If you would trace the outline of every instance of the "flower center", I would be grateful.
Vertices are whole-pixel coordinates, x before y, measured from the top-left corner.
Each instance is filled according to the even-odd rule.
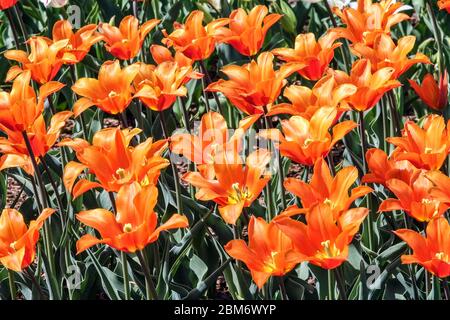
[[[119,178],[120,179],[124,179],[125,177],[125,170],[122,168],[120,168],[116,170],[116,174]]]
[[[304,147],[308,147],[314,140],[310,138],[306,138],[308,139],[305,139],[303,145],[304,143]]]
[[[112,98],[117,96],[118,95],[115,91],[111,91],[108,95],[109,98]]]
[[[16,241],[15,241],[11,243],[10,244],[10,248],[12,248],[15,252],[16,250],[15,245],[16,247]]]
[[[249,199],[253,196],[252,195],[248,190],[248,188],[244,186],[245,187],[241,188],[239,183],[234,183],[232,186],[232,190],[229,195],[228,198],[228,204],[235,204]]]
[[[439,252],[435,254],[436,259],[443,260],[441,261],[448,262],[449,260],[449,256],[447,255],[443,252]]]
[[[429,147],[426,147],[424,151],[425,154],[429,154],[432,153],[433,149]]]
[[[132,231],[132,227],[131,223],[128,223],[124,225],[123,228],[123,232],[128,233]]]
[[[327,240],[320,243],[323,248],[324,252],[320,252],[327,258],[331,258],[340,255],[341,251],[337,248],[336,248],[335,244],[331,245],[331,241],[329,240]]]

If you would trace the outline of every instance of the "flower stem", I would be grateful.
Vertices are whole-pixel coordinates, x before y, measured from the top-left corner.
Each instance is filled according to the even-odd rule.
[[[450,291],[447,279],[445,278],[443,278],[442,281],[442,286],[443,284],[445,298],[446,300],[450,300]]]
[[[25,271],[29,277],[38,292],[40,299],[42,299],[44,298],[44,294],[41,287],[37,281],[33,272],[31,269],[32,268],[26,268]]]
[[[6,11],[6,15],[9,21],[10,25],[13,35],[15,43],[16,48],[18,49],[20,48],[20,44],[18,35],[17,30],[14,23],[13,17],[11,13],[11,8],[4,10]]]
[[[125,300],[130,300],[130,287],[128,269],[127,256],[125,252],[123,251],[121,251],[121,258],[123,274],[124,288],[125,296]]]
[[[328,300],[334,300],[334,283],[333,274],[332,270],[329,269],[327,270],[328,274],[328,278],[327,276],[328,282]]]
[[[395,97],[392,91],[389,91],[387,94],[389,101],[390,108],[391,114],[392,121],[393,119],[394,131],[396,136],[400,136],[401,134],[401,125],[400,116],[398,112],[396,104]]]
[[[28,34],[26,30],[24,20],[23,22],[22,16],[16,4],[13,8],[14,11],[17,17],[18,23],[19,21],[19,26],[21,30],[22,36],[23,36],[27,52],[29,53],[30,51],[27,41],[29,38]]]
[[[433,29],[432,31],[434,36],[437,47],[438,53],[438,63],[440,74],[443,75],[445,67],[444,64],[445,63],[444,58],[441,41],[442,41],[442,38],[439,30],[437,21],[433,8],[432,4],[430,0],[427,0],[427,8],[430,19],[432,23]]]
[[[88,132],[87,127],[85,123],[83,113],[82,113],[77,117],[79,118],[82,131],[83,138],[86,140],[88,139]],[[77,72],[76,65],[74,64],[70,65],[69,66],[69,71],[72,79],[72,83],[74,86],[78,78],[77,76]],[[73,101],[76,102],[77,100],[77,96],[75,92],[73,92]]]
[[[344,279],[341,275],[338,269],[340,267],[333,269],[334,274],[335,276],[339,291],[339,296],[341,300],[347,300],[347,296],[345,287],[345,283]]]
[[[56,299],[60,299],[59,287],[56,281],[55,265],[54,261],[54,257],[52,243],[53,243],[51,230],[48,219],[46,220],[43,227],[44,231],[44,240],[48,258],[49,259],[50,273],[48,276],[50,281],[52,284],[52,291]],[[37,194],[35,195],[38,202],[41,201],[41,209],[49,208],[48,200],[47,195],[45,188],[34,153],[26,131],[22,131],[22,135],[34,169],[37,180],[38,187],[40,188],[41,197]]]
[[[136,254],[140,262],[145,278],[146,288],[146,292],[147,300],[151,300],[150,299],[154,300],[158,299],[158,294],[157,296],[156,288],[153,282],[152,278],[148,265],[143,256],[141,251],[137,251]]]
[[[203,74],[205,75],[207,82],[206,84],[208,85],[213,82],[206,67],[203,60],[199,60],[199,64],[201,68]],[[212,94],[216,102],[217,106],[219,112],[223,115],[225,114],[222,109],[220,102],[220,101],[216,92],[212,91]],[[202,78],[202,81],[204,81],[204,78]],[[206,92],[205,93],[206,95]]]
[[[178,172],[176,166],[176,165],[171,157],[172,153],[169,149],[169,160],[171,167],[174,181],[176,196],[176,200],[178,213],[182,213],[182,206],[181,191]],[[164,115],[163,111],[159,111],[160,117],[161,125],[163,132],[164,137],[167,141],[169,139],[169,135],[167,129],[167,124]]]
[[[282,300],[286,301],[289,300],[286,290],[285,284],[284,281],[285,280],[284,276],[280,276],[282,277],[279,277],[279,283],[280,289]]]
[[[8,269],[8,276],[9,286],[10,290],[11,300],[16,300],[17,292],[16,286],[15,283],[14,277],[15,275],[13,270]]]

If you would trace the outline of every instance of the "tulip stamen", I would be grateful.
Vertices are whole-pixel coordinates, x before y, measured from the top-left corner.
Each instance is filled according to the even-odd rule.
[[[125,170],[122,168],[120,168],[116,170],[116,173],[120,180],[124,179],[125,177]]]
[[[15,252],[16,250],[15,245],[16,247],[16,241],[15,241],[11,243],[10,244],[10,248],[12,248]]]
[[[246,201],[252,197],[252,194],[249,192],[247,187],[245,187],[241,188],[239,183],[233,183],[232,186],[233,191],[229,194],[228,201],[229,204],[234,204],[238,203],[242,201]]]
[[[132,224],[130,223],[126,223],[123,227],[123,232],[128,233],[132,231]]]

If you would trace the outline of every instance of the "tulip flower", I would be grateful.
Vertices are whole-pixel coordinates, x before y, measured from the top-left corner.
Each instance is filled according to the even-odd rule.
[[[76,198],[88,190],[99,187],[104,189],[109,192],[118,192],[122,185],[137,182],[144,186],[151,184],[156,184],[161,170],[169,165],[168,160],[163,158],[162,154],[167,147],[167,141],[161,140],[153,142],[152,138],[149,138],[140,144],[134,147],[129,145],[133,137],[141,132],[139,129],[127,130],[129,129],[121,130],[118,128],[108,128],[96,132],[93,138],[93,143],[91,146],[87,141],[78,138],[73,140],[67,139],[60,142],[58,146],[67,146],[75,150],[77,158],[79,162],[71,161],[65,166],[63,179],[66,189]],[[76,179],[86,169],[96,177],[97,181],[91,181],[84,178],[75,183]]]
[[[386,186],[386,182],[391,179],[397,179],[409,184],[412,178],[421,169],[418,169],[407,160],[397,160],[393,158],[388,158],[387,154],[382,150],[374,148],[370,148],[366,153],[366,161],[370,172],[363,176],[361,182],[364,183],[377,183]]]
[[[39,231],[48,217],[54,213],[53,209],[45,208],[36,220],[30,221],[29,226],[25,224],[24,219],[21,213],[14,209],[4,209],[0,217],[0,263],[6,268],[16,272],[20,272],[34,262],[36,254],[36,244],[39,240]]]
[[[437,3],[439,8],[441,9],[439,10],[446,10],[449,14],[450,12],[450,1],[448,0],[439,0]]]
[[[182,52],[187,57],[195,61],[207,59],[214,51],[216,42],[217,33],[220,28],[228,24],[229,20],[228,18],[217,19],[204,26],[203,25],[204,12],[197,10],[190,13],[186,20],[184,25],[177,22],[174,23],[174,30],[172,33],[168,34],[166,30],[162,30],[164,36],[163,43],[169,47],[174,47],[176,51]]]
[[[363,42],[368,45],[372,44],[376,35],[380,33],[390,34],[390,29],[395,25],[401,22],[410,19],[408,15],[397,11],[398,9],[403,6],[403,3],[390,0],[383,0],[374,4],[371,0],[357,0],[357,8],[347,7],[342,10],[336,7],[334,8],[334,12],[347,27],[334,28],[329,32],[336,33],[341,37],[343,37],[354,43]]]
[[[28,137],[32,149],[37,162],[39,162],[39,157],[44,157],[47,153],[55,144],[60,135],[60,131],[64,126],[66,122],[73,114],[69,111],[63,111],[54,115],[51,119],[49,128],[47,129],[43,115],[40,115],[30,127],[26,131],[15,131],[3,128],[0,123],[0,128],[6,133],[7,137],[0,137],[0,153],[4,154],[0,158],[0,171],[8,168],[19,167],[23,168],[29,175],[34,175],[34,170],[33,165],[23,136],[24,132]]]
[[[413,251],[413,254],[409,255],[403,255],[401,258],[403,264],[411,264],[416,263],[422,266],[431,273],[437,277],[442,278],[447,278],[450,274],[450,227],[448,221],[443,217],[432,220],[428,224],[426,230],[426,237],[414,231],[406,229],[401,229],[393,232],[409,245]]]
[[[74,102],[73,110],[76,117],[90,107],[95,105],[102,110],[110,114],[117,114],[123,112],[131,102],[134,97],[134,89],[132,86],[133,81],[139,72],[139,65],[136,64],[130,65],[121,69],[118,60],[114,61],[106,61],[101,67],[98,75],[98,79],[88,78],[79,78],[72,87],[73,92],[83,97]]]
[[[215,180],[206,178],[199,172],[189,172],[183,175],[182,179],[187,182],[198,188],[196,195],[197,200],[206,201],[212,200],[218,204],[220,214],[226,223],[235,224],[245,207],[249,207],[258,197],[270,179],[270,175],[266,171],[266,166],[270,160],[270,152],[264,149],[258,149],[248,156],[244,165],[238,154],[224,151],[215,154],[214,161]]]
[[[398,179],[391,179],[386,182],[386,186],[393,192],[397,199],[389,198],[383,201],[379,207],[379,211],[382,212],[398,210],[404,210],[409,215],[415,219],[422,222],[426,222],[443,215],[449,206],[433,197],[430,191],[434,184],[421,172],[417,172],[409,184]]]
[[[435,115],[430,115],[425,120],[422,129],[415,123],[411,121],[406,122],[402,133],[402,137],[392,137],[385,139],[390,143],[396,146],[396,148],[391,156],[392,157],[399,160],[409,160],[415,167],[429,170],[440,169],[446,159],[450,149],[450,135],[448,132],[450,126],[446,125],[443,117]]]
[[[312,89],[305,86],[293,85],[285,88],[283,95],[292,103],[283,103],[272,106],[272,107],[268,115],[283,114],[299,115],[305,118],[310,119],[315,112],[322,107],[336,107],[338,111],[336,118],[336,120],[340,117],[342,113],[350,109],[345,99],[356,93],[357,87],[352,84],[344,84],[338,85],[333,75],[327,75],[318,81]]]
[[[52,33],[53,41],[68,40],[67,46],[60,51],[64,58],[64,63],[69,65],[78,63],[83,60],[90,50],[93,45],[103,39],[103,36],[97,33],[97,25],[91,24],[84,26],[74,33],[72,29],[72,26],[68,20],[60,20],[54,24]]]
[[[409,83],[416,93],[422,100],[422,101],[432,109],[438,111],[442,111],[448,104],[448,75],[447,71],[444,71],[444,76],[440,75],[438,84],[431,73],[424,76],[421,86],[416,81],[408,79]]]
[[[125,17],[120,23],[119,28],[102,22],[99,26],[100,33],[104,38],[106,50],[115,57],[122,60],[129,60],[135,58],[138,54],[148,33],[157,26],[160,20],[156,19],[152,19],[139,26],[139,20],[135,17],[130,15]]]
[[[153,185],[142,187],[139,183],[136,182],[123,186],[119,191],[115,200],[115,205],[117,209],[117,216],[107,210],[99,208],[80,212],[75,216],[79,221],[88,226],[93,228],[98,231],[101,237],[100,239],[91,234],[87,234],[83,236],[78,240],[76,245],[78,254],[93,246],[101,243],[106,244],[115,249],[129,253],[133,253],[139,250],[143,250],[147,245],[158,240],[160,232],[171,229],[188,227],[188,221],[186,217],[178,214],[174,214],[164,223],[157,227],[158,216],[154,209],[157,203],[158,189]]]
[[[348,97],[346,101],[351,107],[357,111],[366,111],[371,109],[377,104],[384,94],[394,88],[398,87],[402,84],[396,80],[392,80],[392,76],[395,72],[395,68],[388,67],[382,68],[373,73],[371,70],[371,62],[366,59],[362,59],[355,62],[352,67],[350,75],[347,75],[344,71],[334,70],[330,71],[334,76],[338,84],[354,84],[357,88],[356,93]]]
[[[370,211],[365,208],[355,208],[345,211],[336,220],[330,206],[325,204],[318,204],[306,213],[306,224],[290,218],[286,217],[281,218],[274,221],[281,231],[291,239],[297,251],[303,256],[306,261],[325,269],[333,269],[341,265],[348,257],[348,249],[353,237],[358,231],[361,224]]]
[[[355,128],[357,124],[350,120],[339,123],[332,128],[332,135],[328,132],[336,118],[337,112],[336,108],[328,107],[322,107],[314,113],[310,120],[300,116],[293,116],[287,120],[282,120],[281,123],[283,134],[277,129],[262,130],[259,136],[273,140],[276,142],[281,154],[287,157],[293,161],[304,165],[311,166],[315,164],[317,160],[328,155],[333,146],[349,132]]]
[[[225,251],[232,257],[243,262],[247,266],[251,273],[253,280],[259,289],[261,289],[270,276],[283,276],[292,270],[298,263],[302,261],[302,255],[295,250],[290,238],[281,232],[274,222],[268,223],[261,218],[256,218],[252,216],[249,223],[248,230],[248,245],[242,240],[232,240],[226,244]]]
[[[334,43],[336,38],[334,34],[330,33],[323,36],[316,41],[314,33],[308,33],[306,34],[300,34],[296,37],[294,49],[288,48],[280,48],[272,50],[272,53],[278,57],[281,60],[289,62],[294,62],[304,64],[304,68],[298,70],[298,73],[305,78],[309,80],[317,81],[323,76],[334,56],[334,50],[339,47],[342,43]]]
[[[11,67],[6,76],[6,82],[11,81],[17,77],[21,73],[25,70],[30,70],[32,79],[41,85],[49,82],[53,80],[63,64],[67,61],[69,61],[62,53],[69,43],[68,39],[52,42],[50,39],[42,37],[33,37],[28,40],[31,52],[28,56],[27,52],[20,50],[7,50],[4,55],[7,59],[19,62],[22,66],[15,66]]]
[[[0,0],[0,10],[5,10],[14,6],[18,1],[19,0]]]
[[[433,198],[450,205],[450,177],[437,170],[429,171],[425,174],[426,178],[432,182],[434,186],[430,190],[430,194]]]
[[[210,84],[207,88],[208,91],[222,92],[231,102],[235,106],[244,113],[249,115],[265,113],[269,110],[271,106],[279,96],[282,88],[287,84],[286,78],[303,66],[297,63],[286,64],[282,66],[276,71],[273,68],[273,62],[274,56],[269,52],[263,52],[258,56],[257,61],[253,60],[248,64],[242,66],[232,65],[226,66],[220,70],[228,77],[228,80],[221,79],[216,82]]]
[[[309,184],[299,179],[291,178],[286,178],[284,182],[285,189],[301,199],[302,207],[308,210],[318,203],[323,203],[329,206],[336,220],[343,212],[348,210],[352,203],[357,199],[373,191],[372,187],[360,186],[352,189],[349,196],[349,190],[358,178],[358,172],[355,166],[345,167],[338,172],[335,177],[332,177],[328,166],[324,160],[320,158],[314,165],[314,172]]]
[[[37,118],[41,116],[44,109],[45,100],[53,93],[58,91],[65,86],[58,82],[52,81],[40,86],[38,96],[30,85],[31,77],[31,72],[27,70],[22,73],[13,81],[12,88],[10,93],[3,91],[0,92],[0,130],[5,131],[9,131],[22,132],[32,126]]]
[[[242,151],[242,139],[246,130],[252,126],[255,121],[259,119],[259,115],[254,116],[250,116],[240,121],[238,129],[230,137],[228,128],[226,122],[222,115],[216,112],[208,112],[202,116],[199,129],[198,135],[193,135],[185,133],[172,135],[171,139],[170,148],[173,153],[181,154],[197,165],[198,171],[207,179],[214,179],[215,175],[214,168],[214,160],[215,154],[221,150],[225,150],[238,153]]]
[[[268,14],[267,6],[261,5],[256,6],[247,14],[244,9],[239,8],[231,12],[229,19],[229,28],[224,27],[217,30],[218,38],[220,42],[228,43],[230,45],[242,55],[251,57],[258,53],[262,46],[267,33],[271,26],[275,24],[283,16],[279,14]]]
[[[185,67],[189,66],[189,67],[193,66],[194,62],[193,60],[187,57],[183,53],[176,51],[174,57],[171,52],[168,48],[160,45],[150,45],[150,51],[152,57],[156,64],[160,64],[168,61],[177,63],[179,67]],[[200,72],[199,75],[203,75]]]
[[[371,46],[361,43],[357,43],[353,45],[353,53],[361,58],[367,59],[371,61],[372,72],[375,72],[383,68],[388,67],[392,68],[395,70],[391,76],[392,79],[396,79],[401,75],[406,72],[409,68],[415,64],[420,63],[430,64],[431,63],[427,56],[421,53],[417,53],[413,58],[408,58],[408,53],[413,49],[416,38],[413,36],[406,36],[399,39],[396,46],[390,35],[380,33],[374,38],[374,42]]]
[[[178,97],[186,96],[187,92],[187,88],[183,85],[192,78],[199,78],[199,74],[193,71],[191,66],[180,67],[176,62],[166,61],[156,66],[143,63],[138,63],[139,71],[134,80],[134,86],[137,91],[134,97],[140,99],[145,106],[155,111],[162,111],[171,107]]]

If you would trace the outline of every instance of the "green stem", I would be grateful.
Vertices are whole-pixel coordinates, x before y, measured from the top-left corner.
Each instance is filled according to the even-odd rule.
[[[327,270],[328,274],[328,278],[327,276],[328,282],[328,300],[334,300],[334,283],[333,274],[332,270],[329,269]]]
[[[279,278],[279,283],[280,289],[282,300],[286,301],[289,300],[286,290],[284,281],[286,277],[282,276],[280,277]]]
[[[56,184],[51,174],[51,172],[44,158],[45,157],[40,156],[39,158],[46,172],[55,195],[58,204],[60,215],[61,213],[61,218],[64,226],[66,222],[66,217],[64,212],[64,208],[62,202],[62,198],[58,191],[57,185]]]
[[[123,251],[121,251],[121,258],[123,274],[124,288],[125,296],[125,300],[130,300],[130,286],[128,270],[127,256],[125,252]]]
[[[26,31],[25,24],[22,18],[22,16],[16,4],[13,8],[18,20],[20,29],[25,42],[26,49],[29,54],[30,50],[27,40],[29,39],[28,33]]]
[[[20,44],[18,35],[17,30],[14,23],[13,17],[11,13],[11,8],[4,10],[6,11],[6,15],[9,21],[15,43],[16,48],[19,49],[20,49]]]
[[[158,299],[158,294],[157,296],[156,288],[153,282],[152,278],[148,265],[143,256],[141,251],[137,251],[136,254],[140,262],[145,279],[146,287],[146,292],[147,300],[154,300]]]
[[[202,72],[206,78],[207,82],[207,86],[208,85],[213,82],[206,67],[203,60],[199,60],[199,64],[201,68]],[[216,102],[217,106],[219,112],[223,115],[225,114],[222,109],[220,102],[220,101],[216,92],[212,91],[212,94]],[[204,77],[203,76],[202,81],[204,81]]]
[[[433,33],[437,47],[438,53],[438,63],[440,74],[443,75],[445,67],[444,66],[444,57],[442,47],[442,42],[441,44],[442,39],[438,26],[437,20],[434,12],[432,4],[430,0],[427,0],[427,8],[430,19],[432,23],[433,29]]]
[[[338,287],[340,295],[339,296],[341,300],[347,300],[347,296],[346,292],[345,283],[344,279],[339,272],[338,268],[333,269],[336,280]]]
[[[33,272],[31,269],[32,268],[26,268],[25,271],[29,277],[35,287],[38,292],[39,296],[41,300],[44,299],[44,294],[41,287],[37,281]]]
[[[394,131],[396,136],[400,136],[401,134],[401,130],[402,126],[401,123],[400,116],[397,109],[395,98],[393,91],[389,91],[387,94],[390,103],[388,104],[390,105],[391,117],[393,121]]]
[[[60,299],[59,287],[57,283],[55,268],[54,257],[52,243],[53,243],[51,229],[49,224],[49,220],[45,220],[43,228],[44,232],[44,240],[50,267],[50,274],[47,275],[52,285],[52,291],[56,299]],[[26,131],[22,131],[22,135],[34,169],[37,180],[38,187],[40,188],[41,197],[37,194],[35,195],[38,202],[41,202],[41,209],[49,208],[47,196],[44,183],[42,179],[36,159],[30,142]]]
[[[444,278],[443,280],[442,278],[442,283],[444,290],[445,299],[448,300],[450,300],[450,291],[448,283],[446,278]]]
[[[169,149],[169,160],[172,171],[174,181],[176,196],[176,200],[178,213],[182,213],[182,206],[181,191],[179,177],[177,169],[175,164],[171,157],[172,154]],[[160,117],[161,125],[163,132],[164,137],[167,141],[169,139],[169,135],[167,129],[167,124],[164,115],[163,111],[160,111]]]
[[[10,290],[11,300],[16,300],[17,292],[16,286],[15,284],[14,275],[15,277],[14,271],[8,269],[8,276],[9,286]]]

